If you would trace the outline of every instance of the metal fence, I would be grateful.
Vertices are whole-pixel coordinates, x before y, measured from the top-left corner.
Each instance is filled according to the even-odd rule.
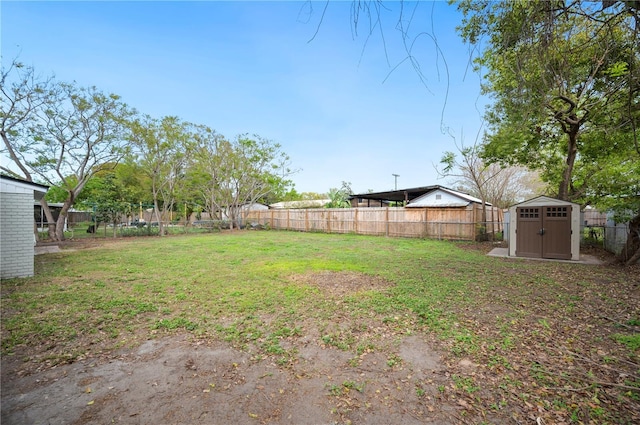
[[[123,223],[116,225],[101,223],[96,227],[93,222],[80,222],[68,227],[65,231],[66,237],[75,239],[90,238],[134,237],[141,236],[158,236],[160,227],[158,222]],[[162,221],[164,234],[210,233],[219,232],[229,227],[228,222],[212,220],[208,220],[185,224],[178,222]],[[42,229],[40,239],[46,239],[46,229]]]
[[[581,226],[581,244],[584,246],[597,246],[602,248],[617,255],[621,253],[626,244],[629,230],[628,223],[614,223],[610,221],[605,225],[585,225]]]

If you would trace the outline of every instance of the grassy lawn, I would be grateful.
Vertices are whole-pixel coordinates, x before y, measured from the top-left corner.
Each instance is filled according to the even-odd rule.
[[[355,362],[364,351],[391,351],[392,345],[408,335],[428,335],[445,355],[450,372],[450,385],[442,390],[449,398],[465,400],[471,418],[483,418],[488,412],[501,417],[529,421],[538,414],[550,423],[633,423],[640,420],[640,283],[639,269],[503,259],[485,256],[486,249],[470,244],[425,240],[283,232],[246,231],[156,238],[130,238],[107,241],[102,247],[36,256],[36,277],[2,281],[2,355],[23,356],[26,364],[48,366],[90,357],[109,350],[136,346],[148,338],[186,331],[196,337],[222,339],[260,358],[271,358],[282,367],[296,361],[295,340],[311,337],[335,348],[352,353]],[[343,292],[333,286],[352,281],[356,275],[360,282],[375,282]],[[457,368],[460,359],[467,359],[481,366],[470,373]],[[389,365],[396,360],[390,353]]]

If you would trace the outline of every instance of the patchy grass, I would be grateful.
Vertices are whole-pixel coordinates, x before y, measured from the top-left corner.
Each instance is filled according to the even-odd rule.
[[[360,354],[382,352],[389,368],[403,367],[393,344],[404,336],[421,333],[435,336],[446,355],[450,385],[437,387],[442,397],[463,406],[470,422],[514,420],[528,422],[541,416],[547,423],[633,423],[640,420],[640,375],[638,339],[640,332],[639,269],[502,259],[484,256],[486,248],[470,244],[425,240],[283,232],[224,232],[211,234],[106,241],[104,246],[35,257],[37,274],[34,278],[2,281],[2,356],[17,355],[26,359],[25,368],[79,360],[163,334],[189,332],[197,338],[223,339],[259,358],[270,357],[283,368],[296,361],[296,341],[311,337],[326,346],[353,353],[352,364],[358,364]],[[364,390],[364,382],[347,381],[328,387],[332,395]],[[460,366],[463,360],[480,366],[471,369]],[[425,395],[422,385],[415,394]]]

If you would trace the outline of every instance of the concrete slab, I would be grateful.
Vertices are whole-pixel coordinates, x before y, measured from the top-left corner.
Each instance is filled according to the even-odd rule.
[[[522,260],[547,261],[561,262],[565,263],[580,264],[586,264],[597,265],[604,263],[596,257],[589,255],[581,255],[579,261],[573,260],[565,260],[553,259],[541,258],[519,257],[508,256],[508,248],[495,248],[487,254],[489,256],[507,258]]]
[[[38,255],[50,253],[54,253],[61,252],[61,251],[58,245],[44,245],[40,246],[36,246],[35,249],[34,255]]]

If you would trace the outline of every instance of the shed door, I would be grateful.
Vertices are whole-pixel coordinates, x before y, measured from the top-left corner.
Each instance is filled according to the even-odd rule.
[[[571,206],[546,206],[543,212],[543,223],[542,227],[544,230],[542,246],[543,245],[542,258],[567,259],[571,259]]]
[[[517,219],[516,256],[525,257],[563,259],[571,259],[571,206],[540,206],[538,207],[521,207],[516,209]]]
[[[516,256],[523,257],[529,257],[540,258],[542,255],[542,239],[540,232],[542,225],[542,216],[541,211],[542,207],[519,207],[516,211],[517,216],[516,245]]]

